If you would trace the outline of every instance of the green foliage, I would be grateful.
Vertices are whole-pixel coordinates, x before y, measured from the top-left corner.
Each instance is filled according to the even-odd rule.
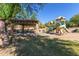
[[[69,25],[71,25],[71,21],[70,23],[67,19],[66,24],[67,29],[68,28],[72,26]]]
[[[68,21],[67,19],[66,23],[66,26],[69,27],[75,27],[79,26],[79,14],[78,14],[74,16]]]
[[[50,27],[55,27],[56,23],[53,19],[52,24],[51,22],[45,23],[45,26]]]
[[[13,9],[12,12],[13,10],[12,17],[15,17],[17,13],[21,11],[21,9],[20,4],[13,4],[14,11]]]
[[[76,29],[71,32],[75,32],[79,33],[79,29]]]
[[[40,27],[41,28],[45,28],[46,26],[44,24],[40,24],[39,28]]]
[[[36,20],[37,20],[36,14],[34,12],[31,17],[31,19]]]
[[[5,4],[0,4],[0,17],[7,20],[8,19],[14,17],[15,17],[16,13],[18,13],[20,11],[20,7],[19,4],[7,4],[3,3]]]
[[[33,12],[37,13],[39,10],[43,8],[44,4],[42,3],[24,3],[22,4],[21,5],[22,9],[25,9],[28,13],[29,16],[32,15]]]
[[[23,10],[21,10],[17,15],[16,13],[16,18],[20,18],[25,19],[26,18],[30,18],[28,15],[27,11]]]
[[[29,16],[27,12],[28,11],[22,10],[21,9],[21,13],[20,11],[16,16],[16,18],[28,19],[37,20],[38,22],[36,15],[37,17],[36,13],[33,13],[33,14]]]
[[[37,20],[37,17],[36,17],[39,10],[43,8],[44,4],[40,3],[22,3],[24,4],[20,4],[21,8],[21,12],[19,12],[16,16],[16,18],[26,18],[30,19]]]
[[[47,27],[50,27],[52,24],[49,22],[45,24]]]
[[[79,14],[78,14],[74,16],[70,19],[71,24],[72,22],[73,24],[71,25],[75,26],[79,26]]]

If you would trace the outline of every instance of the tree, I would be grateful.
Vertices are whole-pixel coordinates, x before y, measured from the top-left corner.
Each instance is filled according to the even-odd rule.
[[[40,21],[39,23],[39,27],[41,28],[45,28],[46,27],[45,24],[41,23]]]
[[[6,20],[10,18],[15,17],[15,15],[20,11],[20,7],[19,4],[0,4],[0,17]]]
[[[16,13],[17,15],[18,13],[18,17],[21,17],[22,16],[24,18],[28,18],[26,17],[30,18],[33,14],[34,12],[36,14],[40,9],[43,9],[41,8],[45,5],[41,3],[25,3],[21,4],[23,3],[19,4],[15,3],[16,4],[7,4],[3,3],[5,4],[0,4],[0,17],[5,18],[3,19],[8,19],[16,16],[17,17]],[[21,16],[19,16],[19,15],[20,15]],[[35,15],[35,16],[36,16],[37,15]]]
[[[31,16],[31,19],[36,20],[37,20],[37,19],[36,15],[37,16],[34,12]]]
[[[78,14],[74,16],[70,19],[71,24],[72,22],[74,26],[79,26],[79,14]]]
[[[30,18],[28,15],[27,11],[23,10],[21,10],[18,14],[17,13],[15,18],[20,18],[25,19],[26,17],[26,19]]]
[[[66,20],[66,26],[67,28],[72,27],[72,23],[68,20]]]
[[[21,17],[24,18],[36,18],[36,16],[39,10],[43,8],[44,4],[40,3],[22,3],[20,4],[21,8],[21,12],[19,12],[16,16],[17,19],[18,17],[21,18]],[[27,15],[26,16],[26,17],[23,16]]]
[[[18,4],[0,4],[0,17],[3,18],[3,21],[6,22],[6,20],[9,20],[10,18],[14,18],[16,15],[20,10],[20,5]],[[5,23],[5,32],[7,30],[6,27],[7,24]]]
[[[45,24],[47,27],[54,27],[56,22],[53,20]]]

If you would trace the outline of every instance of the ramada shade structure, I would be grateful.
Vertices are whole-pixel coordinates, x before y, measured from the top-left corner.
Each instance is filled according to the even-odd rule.
[[[11,19],[10,22],[15,24],[18,25],[16,24],[23,25],[27,25],[32,26],[37,24],[39,22],[37,20],[27,19]]]
[[[34,27],[36,31],[39,27],[38,25],[38,21],[37,20],[27,19],[12,19],[10,20],[9,21],[10,24],[8,25],[13,24],[14,24],[14,26],[18,25],[22,25],[22,30],[24,31],[25,26]]]
[[[22,25],[23,30],[24,30],[24,26],[29,26],[33,27],[37,29],[39,26],[38,25],[38,21],[37,20],[29,19],[19,19],[11,18],[13,19],[9,19],[9,22],[8,20],[7,25],[9,25],[13,24],[15,25],[10,27],[14,28],[14,26],[18,25]],[[0,20],[5,20],[1,18],[0,18]]]

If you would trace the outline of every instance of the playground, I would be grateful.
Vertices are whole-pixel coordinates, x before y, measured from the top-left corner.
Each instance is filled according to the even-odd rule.
[[[27,3],[29,4],[25,3],[27,4],[1,4],[0,7],[0,56],[79,56],[79,14],[75,15],[72,17],[70,16],[74,14],[70,13],[71,15],[69,15],[64,11],[64,12],[67,16],[65,17],[63,16],[65,16],[62,11],[56,14],[57,15],[59,15],[59,16],[55,16],[54,14],[51,14],[54,13],[55,12],[51,11],[52,12],[52,13],[50,13],[47,12],[48,14],[44,16],[44,15],[46,12],[48,10],[50,11],[51,9],[53,10],[54,8],[55,7],[48,8],[48,6],[55,6],[52,4],[47,4],[45,8],[47,9],[43,10],[41,11],[43,12],[39,13],[40,17],[37,17],[37,12],[39,8],[45,4],[33,4]],[[64,6],[60,4],[57,5],[56,3],[57,7],[60,5],[60,6]],[[35,6],[36,6],[36,8],[32,8]],[[45,12],[43,15],[42,13],[45,11]],[[72,18],[67,17],[69,16]],[[75,6],[74,9],[76,9]],[[62,14],[62,16],[60,16],[60,15]],[[62,10],[61,7],[60,9]],[[71,3],[70,5],[72,5]],[[37,7],[37,11],[36,10]],[[70,9],[69,13],[70,11],[71,11]],[[44,18],[45,16],[45,20]],[[57,9],[56,10],[57,12]],[[50,17],[47,17],[48,16]],[[67,20],[68,19],[70,20]],[[43,23],[44,22],[46,23]]]

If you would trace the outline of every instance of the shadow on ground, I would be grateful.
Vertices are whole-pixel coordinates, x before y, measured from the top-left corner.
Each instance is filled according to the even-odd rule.
[[[17,57],[18,56],[74,56],[72,55],[76,56],[79,55],[78,53],[76,53],[74,49],[73,50],[74,46],[79,47],[79,43],[74,42],[70,41],[65,40],[67,41],[63,40],[62,40],[55,38],[51,40],[52,39],[47,39],[46,37],[40,36],[36,36],[38,37],[31,38],[27,39],[29,38],[23,40],[21,39],[17,40],[18,45],[17,43],[16,48]],[[79,49],[78,50],[79,52]]]

